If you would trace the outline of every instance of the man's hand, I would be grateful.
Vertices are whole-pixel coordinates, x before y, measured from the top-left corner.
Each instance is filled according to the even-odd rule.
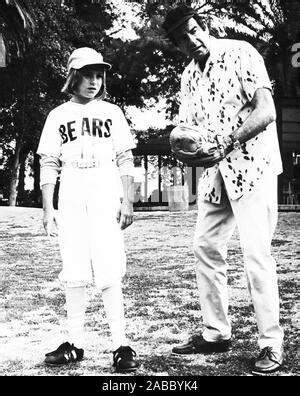
[[[232,150],[232,142],[231,138],[227,136],[217,135],[215,137],[217,146],[215,150],[213,150],[211,156],[207,158],[206,159],[203,164],[204,168],[212,167],[224,159]]]
[[[228,153],[232,150],[232,141],[230,137],[221,135],[214,134],[201,129],[200,127],[180,124],[171,131],[170,140],[171,149],[177,159],[189,166],[211,167],[223,160]]]
[[[53,237],[57,236],[57,224],[56,220],[54,216],[54,210],[48,209],[44,209],[43,216],[43,225],[45,230],[48,237]]]
[[[117,220],[119,224],[120,222],[120,227],[123,231],[125,229],[132,224],[133,220],[133,203],[132,203],[129,201],[123,199],[123,200],[117,213]]]

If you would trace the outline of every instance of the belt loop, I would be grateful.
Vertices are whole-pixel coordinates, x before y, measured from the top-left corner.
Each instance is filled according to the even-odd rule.
[[[62,162],[62,166],[70,167],[75,168],[83,169],[92,168],[97,168],[102,166],[102,164],[98,161],[94,160],[88,161],[78,160],[80,161],[73,161],[67,162],[69,161]]]

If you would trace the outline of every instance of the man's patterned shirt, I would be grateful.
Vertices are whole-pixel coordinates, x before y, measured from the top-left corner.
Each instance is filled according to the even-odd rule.
[[[256,49],[248,43],[243,41],[211,38],[211,51],[203,72],[193,59],[184,71],[181,80],[181,103],[179,116],[180,121],[192,125],[199,125],[209,131],[220,134],[228,135],[240,127],[252,111],[251,101],[257,89],[262,88],[272,89],[263,59]],[[229,198],[234,200],[251,191],[257,186],[265,172],[269,171],[279,175],[282,171],[282,166],[275,121],[262,132],[242,145],[242,150],[234,150],[218,164],[213,167],[205,169],[199,183],[198,198],[215,203],[220,203],[221,195],[221,184],[223,179]]]

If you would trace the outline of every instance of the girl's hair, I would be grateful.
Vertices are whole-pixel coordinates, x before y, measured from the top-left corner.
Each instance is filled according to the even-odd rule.
[[[67,94],[72,95],[76,94],[76,92],[83,78],[83,75],[80,69],[71,69],[68,75],[67,76],[66,81],[61,91],[62,92]],[[107,95],[106,86],[106,72],[104,68],[103,70],[103,80],[101,88],[95,97],[100,99],[104,99]]]

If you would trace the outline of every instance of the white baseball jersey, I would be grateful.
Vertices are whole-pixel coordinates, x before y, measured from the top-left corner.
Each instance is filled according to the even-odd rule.
[[[117,106],[101,100],[96,100],[84,105],[70,101],[59,106],[50,112],[47,118],[41,137],[37,153],[41,155],[46,155],[56,157],[63,162],[78,160],[91,160],[96,159],[106,164],[112,161],[115,157],[117,153],[134,148],[135,144],[127,122],[121,109]]]
[[[101,100],[94,100],[84,105],[69,101],[51,111],[46,121],[41,137],[37,153],[42,156],[48,156],[59,160],[63,163],[60,181],[58,212],[58,224],[59,240],[63,263],[63,270],[59,278],[69,286],[81,286],[95,281],[96,285],[101,288],[108,287],[121,279],[125,272],[126,260],[122,231],[116,220],[116,215],[120,202],[120,177],[115,160],[117,154],[134,148],[135,144],[127,122],[121,109],[117,106]],[[96,161],[99,166],[91,168],[80,168],[67,165],[77,161]],[[53,173],[50,172],[48,182],[53,183]]]

